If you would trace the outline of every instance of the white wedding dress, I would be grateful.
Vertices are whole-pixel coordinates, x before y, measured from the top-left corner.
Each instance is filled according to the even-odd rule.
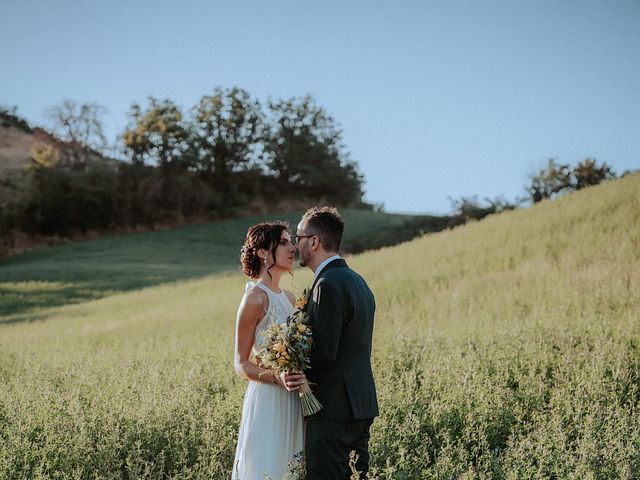
[[[297,392],[289,392],[280,386],[249,381],[244,400],[232,480],[265,480],[265,473],[273,480],[281,480],[287,472],[289,463],[297,453],[303,450],[304,442],[304,420]],[[269,300],[269,305],[263,320],[256,328],[253,350],[255,356],[262,341],[262,334],[272,321],[284,323],[294,309],[284,291],[277,294],[262,284],[249,282],[247,288],[255,285],[266,292]]]

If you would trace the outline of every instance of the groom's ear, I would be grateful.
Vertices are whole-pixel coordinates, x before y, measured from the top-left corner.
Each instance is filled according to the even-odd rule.
[[[315,251],[319,250],[321,246],[320,238],[319,236],[315,236],[310,239],[311,241],[311,250]]]

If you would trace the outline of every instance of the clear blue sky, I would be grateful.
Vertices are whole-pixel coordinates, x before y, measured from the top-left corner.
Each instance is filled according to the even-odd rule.
[[[399,212],[446,212],[451,205],[446,197],[468,195],[513,197],[522,195],[527,173],[544,165],[553,156],[562,162],[575,163],[590,155],[613,166],[617,172],[640,167],[640,0],[369,1],[189,0],[182,1],[2,0],[0,9],[0,104],[19,106],[17,112],[34,124],[45,124],[43,110],[65,98],[97,102],[108,108],[107,130],[112,140],[127,124],[126,112],[133,101],[144,102],[148,95],[172,99],[187,110],[217,86],[240,86],[262,100],[312,94],[342,126],[346,145],[366,178],[366,198]]]

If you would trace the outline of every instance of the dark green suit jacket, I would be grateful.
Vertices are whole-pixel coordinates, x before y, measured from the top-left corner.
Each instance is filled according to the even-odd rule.
[[[336,259],[328,264],[320,273],[314,282],[307,308],[311,319],[313,342],[310,360],[311,368],[305,372],[315,395],[323,407],[317,414],[307,417],[307,421],[330,420],[359,420],[372,418],[379,415],[375,385],[370,361],[372,346],[372,337],[374,324],[375,302],[373,294],[362,277],[349,268],[343,259]]]

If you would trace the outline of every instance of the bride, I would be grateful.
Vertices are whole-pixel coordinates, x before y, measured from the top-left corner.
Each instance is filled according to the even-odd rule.
[[[294,263],[296,248],[292,243],[287,224],[282,222],[259,223],[249,229],[240,256],[243,273],[256,282],[249,282],[238,310],[236,326],[234,367],[237,374],[249,381],[243,404],[242,416],[233,470],[232,480],[263,480],[266,474],[275,480],[283,479],[295,455],[304,449],[304,420],[297,392],[285,389],[285,379],[290,390],[295,390],[306,381],[304,374],[279,376],[261,366],[259,360],[251,361],[251,353],[255,357],[262,339],[261,334],[273,320],[282,324],[294,309],[295,298],[293,294],[280,288],[279,283],[283,272],[291,273]]]

